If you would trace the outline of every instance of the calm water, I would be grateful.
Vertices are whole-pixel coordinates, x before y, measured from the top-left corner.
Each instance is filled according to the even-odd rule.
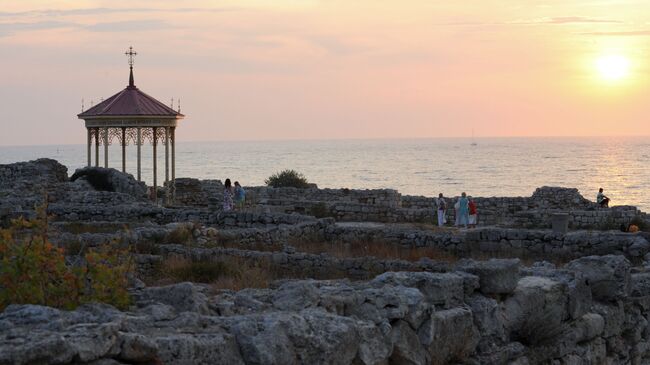
[[[639,206],[645,211],[650,211],[650,169],[647,162],[650,156],[650,138],[621,138],[537,138],[477,139],[477,146],[471,146],[469,139],[366,140],[322,141],[210,142],[190,142],[177,144],[177,177],[213,178],[238,180],[244,185],[261,185],[268,176],[282,169],[291,168],[301,172],[321,187],[378,188],[395,188],[405,194],[433,196],[440,192],[454,196],[463,191],[476,196],[529,196],[536,187],[544,185],[576,187],[589,199],[594,199],[598,188],[602,186],[615,205],[630,204]],[[68,166],[70,174],[77,168],[84,166],[86,159],[85,145],[0,147],[0,164],[46,157],[53,158]],[[146,144],[143,148],[143,178],[150,183],[152,177],[151,146]],[[121,167],[120,146],[110,146],[109,167]],[[135,150],[131,145],[127,150],[127,170],[135,174]],[[164,151],[161,147],[159,154],[159,181],[164,180]],[[104,160],[100,148],[100,164]]]

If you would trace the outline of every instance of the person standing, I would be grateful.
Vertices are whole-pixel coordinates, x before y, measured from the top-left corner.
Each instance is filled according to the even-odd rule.
[[[241,211],[244,207],[245,197],[245,191],[238,181],[235,181],[234,186],[235,184],[234,192],[236,208]]]
[[[597,195],[597,202],[600,206],[601,207],[608,207],[610,200],[607,196],[605,196],[603,192],[603,188],[599,188],[599,191]]]
[[[477,223],[477,207],[475,202],[471,196],[468,197],[469,219],[469,224],[470,228],[475,228]]]
[[[228,177],[225,181],[224,185],[223,202],[223,211],[227,212],[228,211],[232,211],[233,209],[233,189],[231,183],[231,181]]]
[[[457,202],[458,207],[457,212],[458,216],[457,217],[457,226],[463,225],[466,229],[469,222],[469,202],[466,196],[466,192],[463,192]]]
[[[437,206],[437,214],[438,226],[441,227],[446,223],[446,216],[447,204],[445,199],[444,198],[442,193],[440,193],[438,198],[436,202]]]

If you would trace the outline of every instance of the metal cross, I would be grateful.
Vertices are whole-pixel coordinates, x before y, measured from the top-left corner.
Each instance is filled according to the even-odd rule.
[[[128,63],[131,68],[133,67],[133,59],[137,54],[138,53],[133,51],[133,47],[131,46],[128,51],[129,52],[125,52],[125,56],[126,54],[128,57]]]

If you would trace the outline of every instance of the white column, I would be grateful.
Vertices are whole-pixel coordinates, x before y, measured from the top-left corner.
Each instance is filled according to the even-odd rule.
[[[141,128],[137,126],[137,139],[136,143],[137,147],[137,180],[141,182],[141,132]]]
[[[176,127],[171,127],[171,178],[174,183],[175,181],[175,131]]]
[[[121,144],[122,150],[122,172],[125,173],[126,173],[126,147],[125,149],[126,143],[126,128],[124,127],[122,127],[122,146]]]
[[[170,135],[169,131],[169,127],[165,127],[165,183],[168,183],[169,179],[169,145],[170,147],[169,139]]]
[[[87,128],[87,166],[90,167],[92,163],[92,154],[91,152],[92,136],[91,132],[92,133],[90,128]]]
[[[158,203],[157,202],[157,135],[156,137],[157,132],[157,128],[155,127],[151,129],[153,129],[153,187],[154,191],[153,192],[153,196],[154,202]]]
[[[108,152],[109,138],[108,133],[109,135],[109,128],[107,127],[105,128],[104,129],[104,167],[107,168],[108,168]]]
[[[99,128],[94,128],[95,140],[95,167],[99,167],[99,145],[100,141]]]

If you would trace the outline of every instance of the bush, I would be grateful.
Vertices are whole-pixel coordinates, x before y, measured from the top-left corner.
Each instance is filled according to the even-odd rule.
[[[266,288],[275,275],[270,266],[270,262],[263,260],[258,261],[232,257],[212,261],[206,260],[195,260],[174,256],[170,256],[159,267],[159,272],[154,279],[154,283],[162,283],[166,284],[187,281],[203,283],[211,283],[214,289],[225,289],[238,290],[251,287],[258,288]]]
[[[203,283],[210,283],[217,279],[230,273],[234,269],[224,262],[220,261],[211,262],[198,260],[198,261],[175,257],[169,257],[163,264],[163,275],[175,282],[189,281]]]
[[[265,181],[265,185],[273,187],[285,187],[304,188],[308,188],[309,184],[307,180],[304,175],[294,170],[285,170],[278,173],[272,175],[267,179]]]
[[[127,289],[127,275],[133,271],[133,261],[128,251],[108,245],[98,249],[89,249],[85,254],[85,259],[74,265],[67,265],[63,249],[55,246],[48,239],[48,222],[45,206],[37,208],[37,218],[33,220],[18,219],[13,221],[10,228],[0,230],[0,311],[10,304],[35,304],[67,309],[73,309],[83,303],[98,301],[110,304],[122,309],[128,308],[130,299]]]
[[[317,218],[333,217],[334,215],[330,210],[326,203],[322,202],[319,202],[315,204],[310,208],[310,214]]]
[[[171,231],[166,234],[163,240],[163,243],[168,244],[185,244],[192,243],[193,239],[193,235],[192,228],[185,225],[180,225]]]

